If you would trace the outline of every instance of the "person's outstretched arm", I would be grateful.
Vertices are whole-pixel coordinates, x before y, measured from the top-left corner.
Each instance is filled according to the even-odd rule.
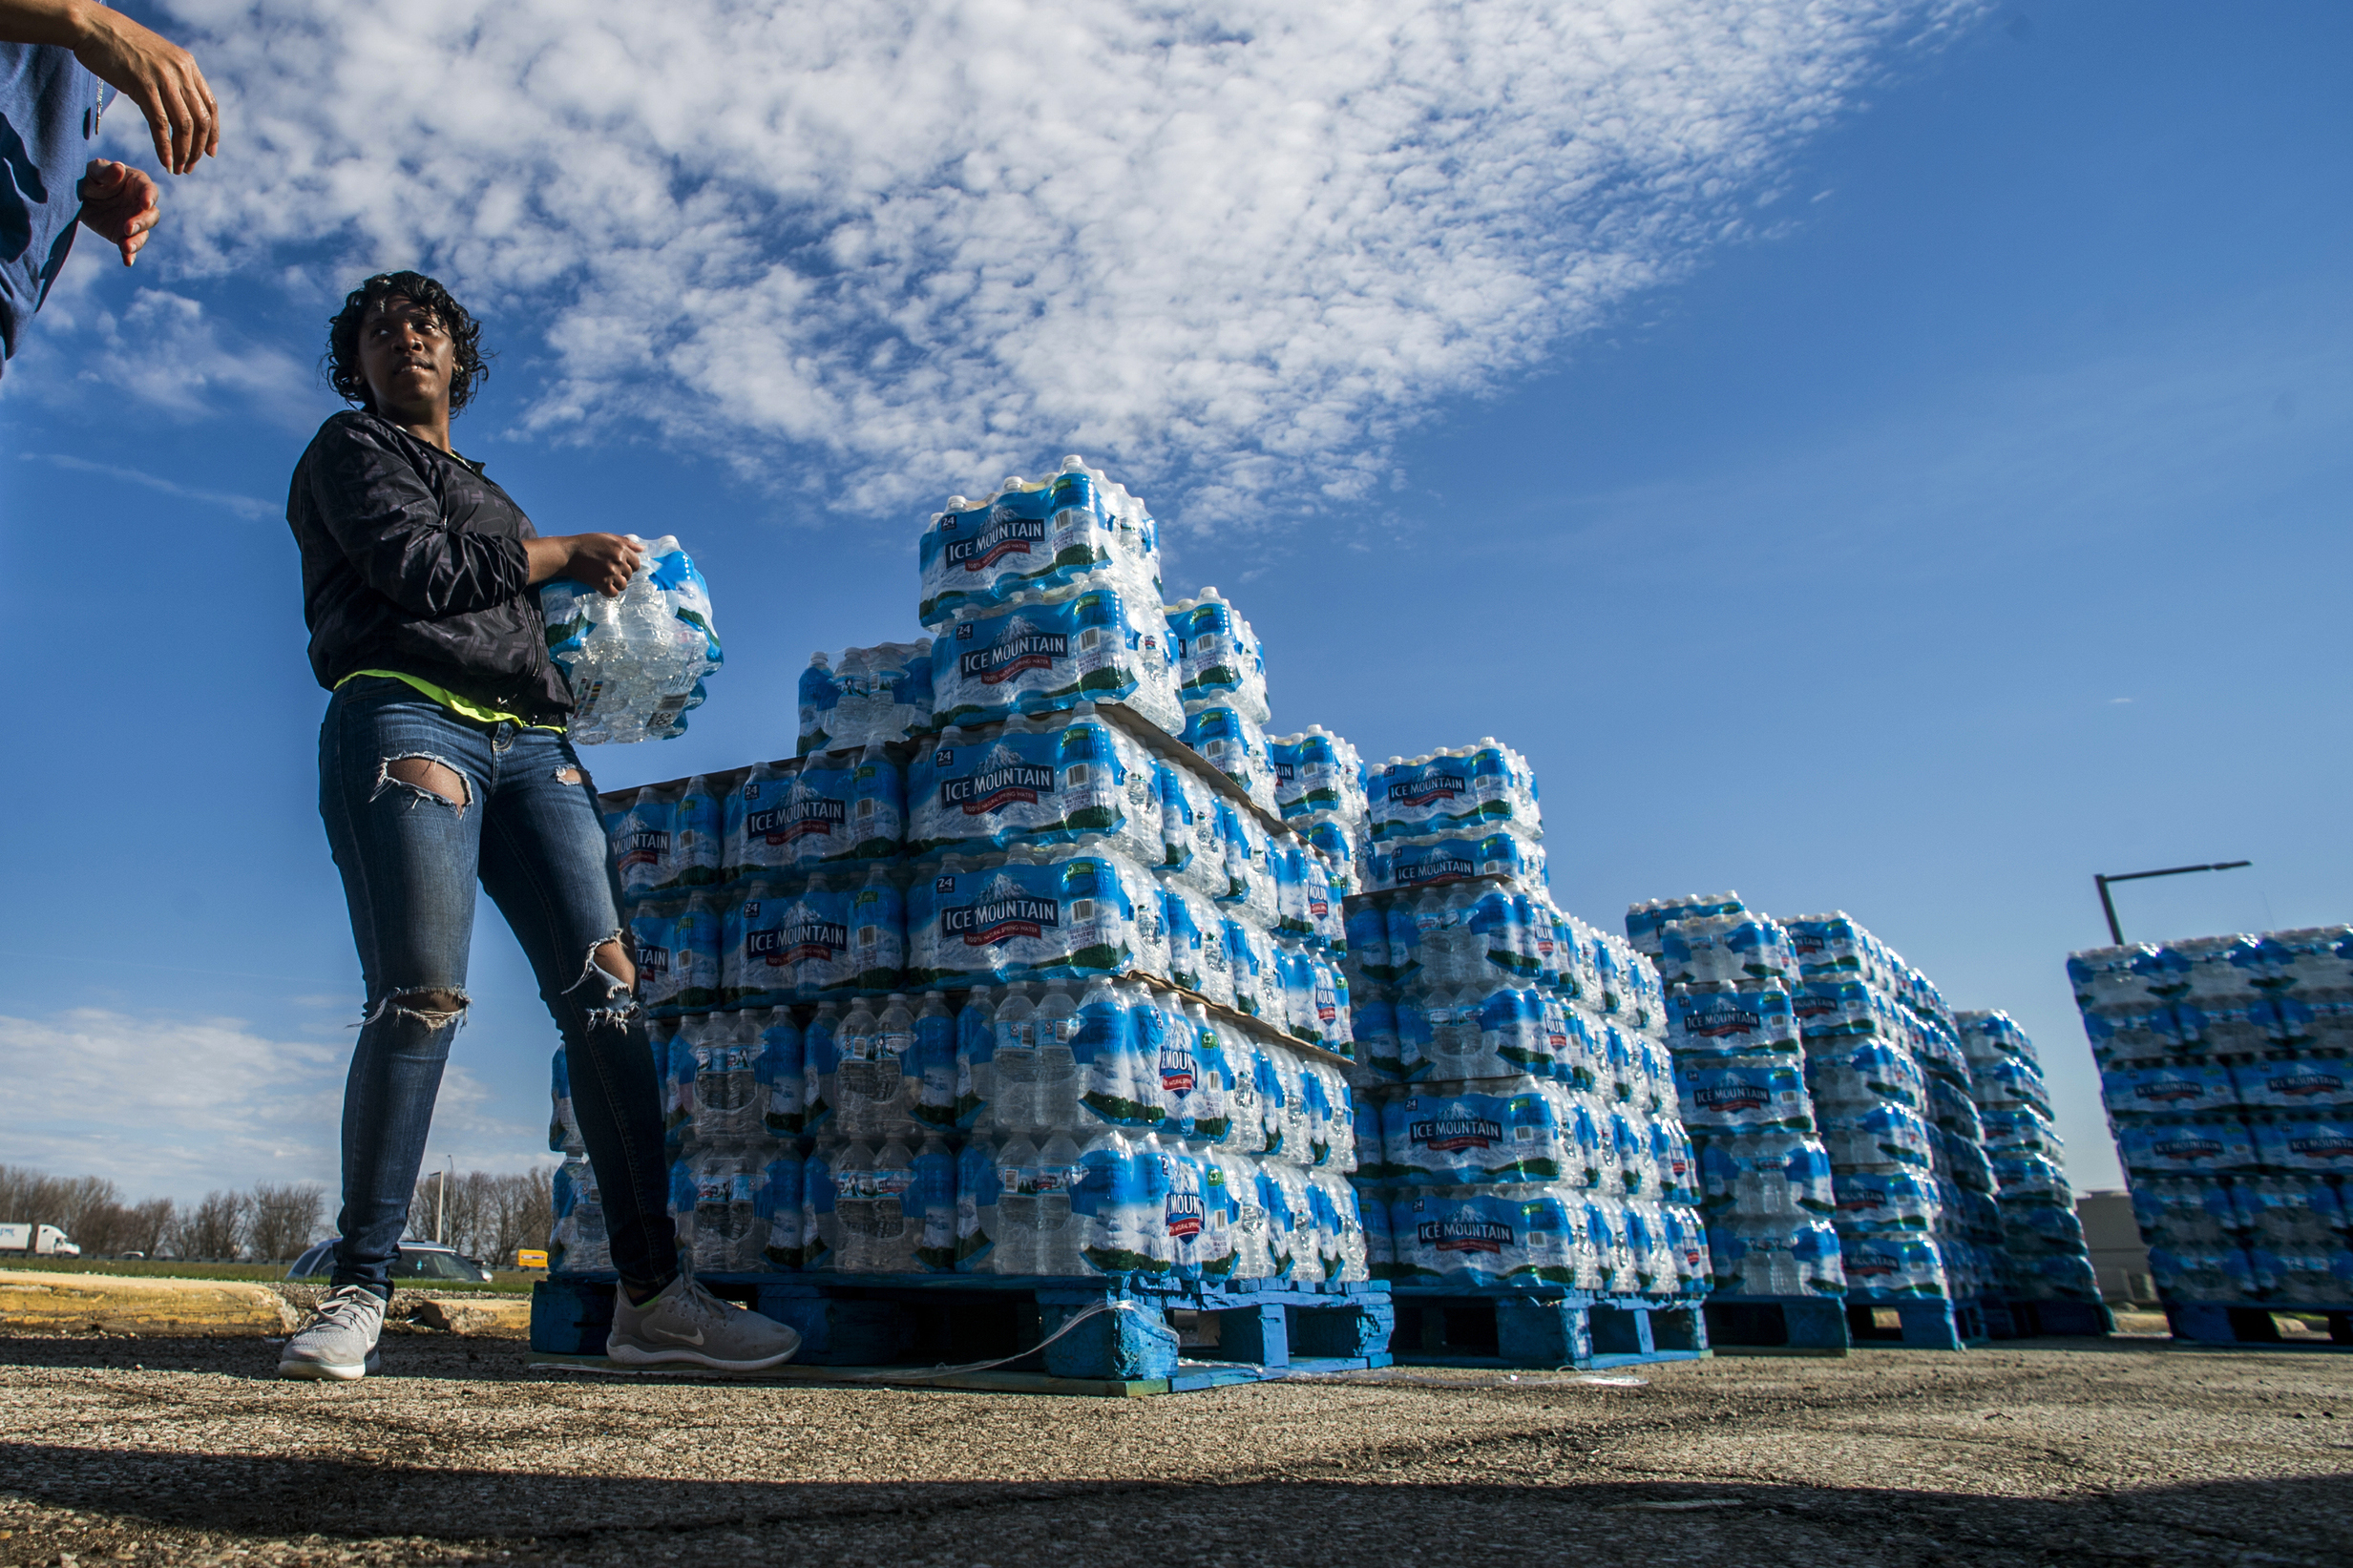
[[[190,173],[202,156],[218,155],[219,108],[198,64],[188,52],[116,11],[88,0],[0,0],[0,42],[63,46],[72,50],[84,68],[137,104],[147,119],[159,162],[174,175]]]

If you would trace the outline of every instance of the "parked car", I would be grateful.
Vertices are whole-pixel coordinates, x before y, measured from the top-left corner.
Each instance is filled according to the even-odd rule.
[[[479,1262],[439,1244],[404,1240],[391,1274],[395,1282],[432,1283],[490,1283],[493,1277],[491,1271]],[[332,1270],[333,1249],[341,1238],[327,1238],[305,1250],[288,1269],[286,1279],[297,1279],[327,1274]]]

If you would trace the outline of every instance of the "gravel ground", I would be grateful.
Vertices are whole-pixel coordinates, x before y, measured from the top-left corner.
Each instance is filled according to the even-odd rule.
[[[854,1563],[1043,1568],[1135,1561],[1193,1565],[1447,1564],[1468,1558],[1597,1565],[2224,1564],[2345,1565],[2353,1556],[2353,1355],[2319,1350],[2195,1352],[2155,1341],[2050,1341],[1956,1354],[1873,1349],[1841,1361],[1746,1358],[1637,1369],[1641,1387],[1419,1371],[1381,1381],[1250,1386],[1140,1401],[883,1390],[602,1381],[529,1370],[515,1340],[416,1333],[388,1340],[388,1375],[351,1386],[277,1382],[274,1347],[257,1339],[67,1336],[0,1338],[0,1563]]]

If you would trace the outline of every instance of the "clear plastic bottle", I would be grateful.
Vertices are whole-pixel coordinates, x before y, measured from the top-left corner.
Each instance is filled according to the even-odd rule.
[[[1036,1272],[1057,1278],[1075,1277],[1087,1271],[1082,1257],[1083,1235],[1072,1200],[1081,1161],[1079,1146],[1067,1132],[1057,1130],[1040,1150],[1037,1202],[1033,1214],[1036,1240],[1033,1244]]]
[[[1062,980],[1048,981],[1045,993],[1036,1007],[1037,1068],[1032,1127],[1068,1132],[1082,1125],[1079,1110],[1080,1098],[1087,1088],[1074,1051],[1079,1028],[1079,1008]]]
[[[870,1139],[880,1135],[882,1119],[877,1101],[882,1083],[883,1067],[878,1061],[880,1022],[866,999],[852,1000],[837,1031],[839,1051],[837,1119],[839,1135],[852,1139]],[[895,1067],[893,1063],[893,1078],[891,1088],[895,1088]]]
[[[1038,1274],[1038,1173],[1040,1162],[1039,1147],[1024,1134],[1017,1133],[1002,1145],[997,1156],[998,1189],[995,1205],[998,1229],[993,1253],[993,1273],[1004,1276],[1033,1276]]]
[[[921,1123],[917,1112],[922,1084],[922,1070],[916,1055],[915,1014],[905,994],[888,994],[878,1014],[875,1101],[879,1134],[901,1139],[914,1138]]]
[[[929,1273],[953,1272],[956,1267],[958,1222],[958,1157],[939,1133],[927,1131],[914,1156],[914,1185],[909,1209],[912,1224],[919,1218],[919,1233],[914,1250],[916,1266]]]
[[[1232,1115],[1229,1069],[1216,1025],[1202,1003],[1188,1000],[1183,1005],[1195,1061],[1196,1079],[1187,1135],[1197,1150],[1222,1143],[1230,1136]]]
[[[839,1079],[841,1054],[839,1011],[836,1005],[828,1001],[817,1008],[804,1034],[804,1101],[801,1130],[808,1135],[832,1137],[840,1134],[838,1111],[842,1099]]]
[[[859,1273],[872,1271],[873,1221],[872,1202],[875,1158],[872,1148],[860,1139],[842,1144],[832,1160],[830,1172],[833,1196],[833,1222],[837,1238],[830,1267],[839,1272]]]
[[[956,1018],[956,1044],[954,1098],[955,1126],[976,1136],[993,1136],[998,1129],[995,1056],[997,1044],[996,1009],[987,985],[973,986]]]
[[[906,1143],[894,1135],[875,1152],[871,1180],[872,1193],[866,1270],[880,1273],[908,1273],[919,1270],[916,1251],[922,1241],[922,1219],[912,1153]]]
[[[997,1207],[999,1191],[998,1153],[991,1136],[978,1132],[967,1139],[956,1160],[956,1270],[964,1273],[996,1272],[996,1248],[1002,1236]]]
[[[957,1072],[957,1025],[943,997],[935,993],[926,994],[914,1016],[914,1047],[906,1068],[914,1082],[913,1104],[914,1119],[928,1134],[951,1131],[956,1123]]]
[[[992,1059],[995,1084],[995,1121],[1000,1128],[1027,1131],[1040,1125],[1039,1087],[1040,1066],[1038,1012],[1026,985],[1018,983],[1006,986],[1004,997],[994,1009],[995,1048]]]

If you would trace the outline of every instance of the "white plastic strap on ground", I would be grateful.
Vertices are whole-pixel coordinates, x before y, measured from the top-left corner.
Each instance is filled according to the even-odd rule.
[[[1365,1386],[1405,1386],[1462,1390],[1578,1386],[1619,1388],[1648,1387],[1649,1380],[1637,1377],[1581,1374],[1566,1377],[1501,1373],[1482,1378],[1450,1378],[1400,1368],[1393,1370],[1380,1369],[1332,1372],[1291,1372],[1284,1375],[1284,1381],[1342,1383]]]
[[[881,1383],[928,1380],[990,1370],[1039,1352],[1090,1318],[1105,1312],[1140,1310],[1139,1304],[1128,1301],[1114,1301],[1092,1306],[1073,1315],[1037,1345],[1001,1358],[975,1363],[898,1370],[864,1372],[827,1372],[827,1377],[845,1382],[871,1382]]]

